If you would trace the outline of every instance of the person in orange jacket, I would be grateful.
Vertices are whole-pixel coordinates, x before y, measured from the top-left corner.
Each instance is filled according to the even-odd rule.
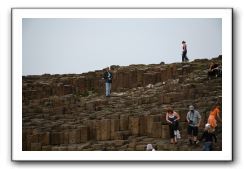
[[[214,129],[217,127],[217,121],[218,119],[221,123],[222,121],[220,115],[220,106],[218,105],[214,106],[213,106],[210,112],[208,119],[208,124],[210,124],[211,128]]]

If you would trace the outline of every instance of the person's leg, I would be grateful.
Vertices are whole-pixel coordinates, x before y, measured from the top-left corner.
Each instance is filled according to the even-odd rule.
[[[177,142],[177,130],[174,130],[174,136],[173,140],[176,145]]]
[[[184,51],[182,55],[182,62],[188,61],[187,60],[186,55],[186,51]]]
[[[178,121],[175,121],[173,127],[174,125],[173,129],[174,127],[174,142],[177,143],[177,133],[179,126]]]
[[[209,151],[213,151],[213,143],[209,143]]]
[[[187,56],[187,50],[185,53],[185,61],[188,62],[189,60]]]
[[[170,139],[170,143],[173,144],[174,142],[174,132],[173,125],[169,125],[169,131]]]
[[[207,151],[207,143],[205,141],[203,144],[203,151]]]
[[[211,143],[207,142],[204,142],[204,146],[203,151],[210,151],[211,150],[210,146],[211,148]]]
[[[193,130],[193,140],[196,145],[198,142],[197,138],[198,134],[198,127],[194,127]]]
[[[105,83],[106,87],[105,85],[106,89],[106,96],[109,96],[109,83]]]
[[[111,84],[113,83],[109,83],[109,97],[111,93]]]
[[[192,144],[192,126],[189,126],[189,124],[187,130],[188,134],[189,144]]]

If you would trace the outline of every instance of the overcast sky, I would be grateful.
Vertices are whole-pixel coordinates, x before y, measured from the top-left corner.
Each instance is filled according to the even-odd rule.
[[[22,59],[23,71],[23,75],[38,75],[46,73],[55,74],[77,73],[77,74],[90,71],[99,70],[111,65],[119,65],[124,66],[132,64],[157,64],[163,61],[166,63],[181,62],[181,41],[186,40],[188,47],[188,57],[191,61],[198,58],[209,58],[216,57],[222,53],[222,23],[221,19],[49,19],[23,18],[22,36],[23,54]]]

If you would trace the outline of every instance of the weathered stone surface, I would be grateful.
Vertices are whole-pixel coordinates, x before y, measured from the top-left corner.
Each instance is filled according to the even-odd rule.
[[[101,120],[101,127],[100,125],[101,129],[101,140],[110,140],[111,138],[111,120],[109,119],[104,119],[106,120]]]
[[[85,126],[79,127],[80,129],[80,142],[83,143],[87,142],[88,140],[88,128]]]
[[[116,132],[119,131],[120,127],[120,120],[118,119],[111,119],[111,139],[114,140],[115,138]]]
[[[138,151],[145,151],[146,147],[145,145],[136,145],[135,150]]]
[[[69,144],[76,144],[80,143],[80,130],[78,129],[76,129],[69,132]]]
[[[130,116],[129,119],[129,130],[131,131],[132,135],[138,135],[139,133],[139,118],[137,117]]]
[[[38,143],[38,135],[28,135],[27,138],[27,144],[26,142],[27,146],[26,144],[26,150],[29,151],[31,150],[31,143]]]
[[[63,139],[62,134],[61,132],[53,132],[49,135],[51,136],[50,141],[51,141],[51,145],[57,145],[62,144],[63,140],[62,137]]]
[[[120,130],[123,131],[124,130],[128,130],[128,125],[129,127],[128,123],[129,125],[129,116],[127,115],[122,115],[124,114],[120,115]]]
[[[166,151],[196,151],[201,150],[201,147],[187,147],[187,125],[185,117],[189,107],[192,103],[202,116],[202,121],[206,121],[208,117],[210,109],[222,95],[222,81],[221,77],[207,80],[207,68],[210,60],[196,60],[196,61],[185,63],[162,64],[117,66],[113,66],[113,75],[112,92],[111,97],[104,98],[105,86],[104,80],[101,79],[103,71],[99,70],[82,74],[52,75],[47,74],[40,76],[23,76],[23,87],[22,122],[23,126],[22,131],[22,151],[92,151],[96,150],[113,151],[126,151],[145,150],[146,144],[154,144],[159,146],[159,150]],[[180,116],[180,129],[182,140],[175,146],[169,145],[169,129],[165,118],[167,106],[171,106]],[[218,135],[220,142],[217,143],[216,148],[222,151],[222,134],[221,131]],[[204,123],[202,123],[199,129],[199,135],[203,132]],[[221,58],[216,59],[221,63]]]
[[[169,129],[168,125],[162,125],[162,138],[165,138],[163,139],[168,138],[169,138]]]
[[[31,151],[41,151],[41,143],[31,143]]]
[[[161,138],[162,134],[162,129],[161,122],[153,122],[152,125],[152,137],[157,138]]]
[[[45,133],[40,134],[39,139],[39,141],[43,147],[44,146],[50,145],[50,133],[49,132],[45,132]]]

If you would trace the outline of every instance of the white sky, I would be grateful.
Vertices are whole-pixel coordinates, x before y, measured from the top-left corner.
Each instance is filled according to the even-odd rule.
[[[222,53],[222,23],[221,19],[166,19],[83,19],[37,19],[23,18],[22,36],[23,54],[22,59],[23,63],[23,75],[38,75],[46,73],[54,74],[81,73],[90,71],[99,70],[111,65],[119,65],[124,66],[132,64],[150,64],[159,63],[163,61],[166,63],[181,62],[181,41],[186,40],[188,47],[188,57],[191,61],[198,58],[209,58],[216,57]]]

